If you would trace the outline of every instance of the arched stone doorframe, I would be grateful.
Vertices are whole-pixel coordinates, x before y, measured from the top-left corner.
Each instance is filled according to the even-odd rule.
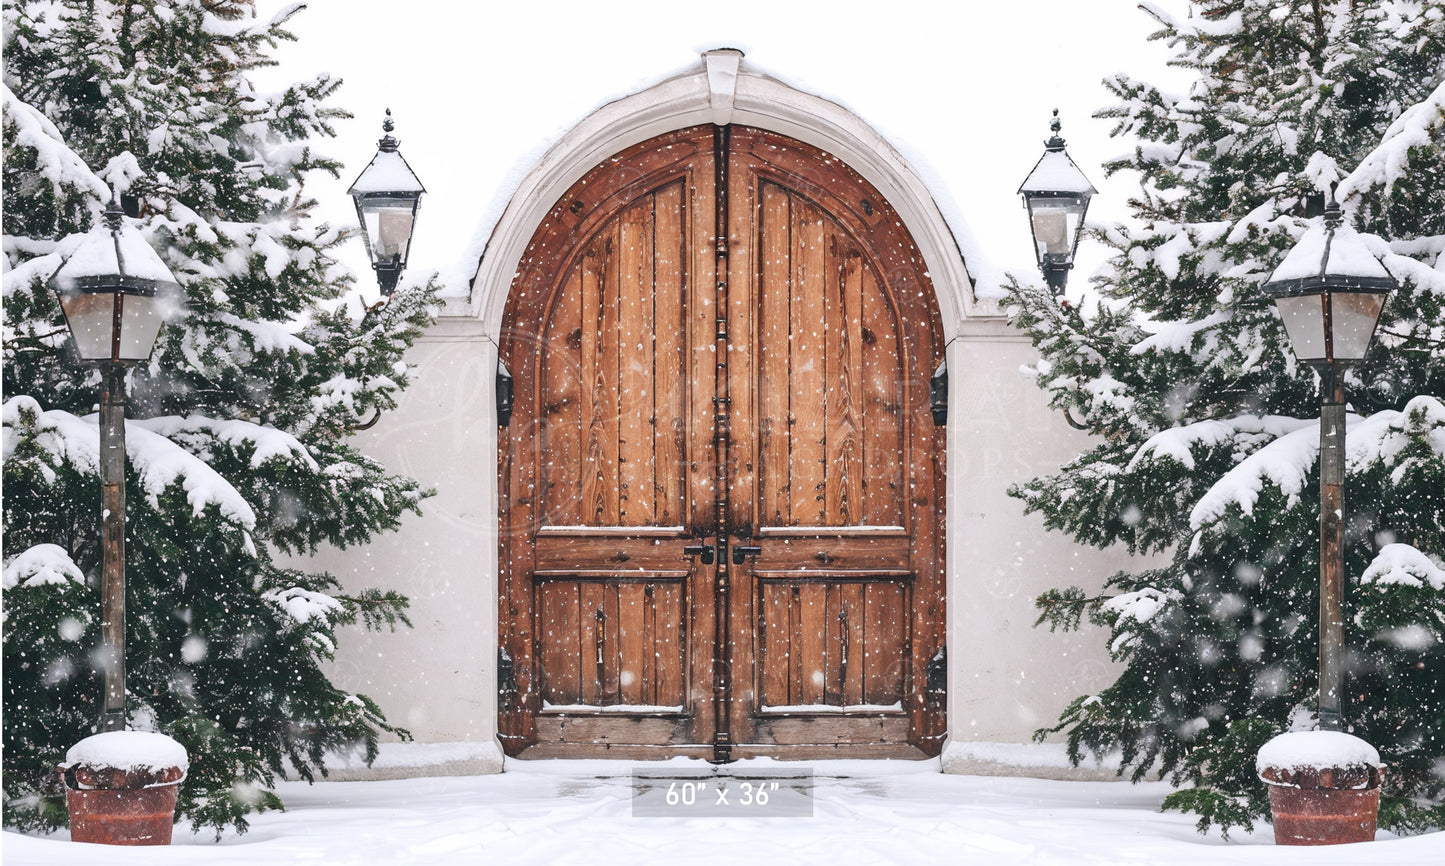
[[[876,187],[900,215],[920,249],[933,279],[948,341],[961,333],[964,320],[999,316],[995,302],[975,299],[971,281],[954,235],[921,178],[878,132],[842,106],[742,67],[741,51],[723,48],[704,53],[702,69],[666,80],[648,89],[607,104],[583,120],[551,148],[521,182],[493,231],[472,283],[471,310],[495,339],[515,270],[535,230],[557,199],[588,170],[628,147],[664,133],[706,123],[748,125],[790,136],[837,156]]]
[[[961,337],[970,333],[969,323],[1000,319],[997,302],[977,299],[957,241],[922,179],[882,135],[844,107],[742,67],[743,52],[725,48],[704,52],[702,67],[608,104],[591,114],[558,141],[519,184],[493,231],[471,283],[470,312],[483,333],[480,346],[485,370],[496,367],[502,318],[514,275],[535,231],[559,197],[590,169],[630,146],[671,131],[708,123],[747,125],[787,135],[835,155],[870,182],[894,207],[918,246],[934,284],[947,345],[946,359],[952,369],[961,369]],[[484,598],[498,599],[498,498],[496,473],[487,473],[481,480],[483,513],[493,516],[486,526],[482,577]],[[956,519],[965,491],[961,473],[952,472],[947,479],[946,598],[958,599]],[[954,739],[959,697],[965,687],[959,664],[949,666],[949,743]],[[485,677],[491,686],[480,702],[495,740],[497,711],[495,668]],[[945,438],[949,465],[957,466],[965,444],[959,424],[950,424]],[[484,633],[494,644],[500,629],[496,604],[482,613]],[[495,466],[498,443],[494,425],[484,426],[482,447]],[[962,376],[950,376],[950,404],[958,408],[962,394]],[[956,604],[946,606],[948,643],[953,643]],[[494,414],[495,392],[483,398]]]

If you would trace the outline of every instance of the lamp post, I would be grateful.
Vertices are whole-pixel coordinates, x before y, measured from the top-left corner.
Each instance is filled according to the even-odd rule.
[[[1065,151],[1065,142],[1060,136],[1061,123],[1056,108],[1051,123],[1052,136],[1045,142],[1045,151],[1018,190],[1028,211],[1038,264],[1048,285],[1057,292],[1065,288],[1080,238],[1085,215],[1091,198],[1097,192]]]
[[[416,214],[424,188],[399,151],[398,142],[391,134],[394,125],[388,108],[383,125],[384,137],[378,141],[378,152],[350,187],[347,194],[353,197],[367,250],[384,297],[392,294],[406,265]]]
[[[1309,228],[1261,287],[1275,302],[1298,360],[1315,367],[1321,375],[1320,474],[1321,501],[1320,520],[1319,708],[1320,729],[1338,731],[1342,728],[1343,682],[1343,483],[1346,430],[1343,376],[1348,367],[1362,360],[1368,350],[1387,295],[1398,285],[1384,265],[1370,253],[1354,230],[1344,222],[1333,192],[1323,217]]]
[[[100,407],[100,477],[102,488],[102,628],[104,691],[99,729],[103,732],[124,730],[126,722],[125,613],[125,420],[127,367],[150,358],[159,330],[175,306],[179,288],[171,272],[137,230],[127,225],[119,206],[113,203],[56,274],[62,310],[82,363],[98,366],[103,374]]]

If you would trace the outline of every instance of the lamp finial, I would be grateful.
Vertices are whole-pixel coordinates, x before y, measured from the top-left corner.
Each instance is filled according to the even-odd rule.
[[[123,224],[124,211],[121,205],[119,195],[113,193],[112,199],[102,214],[103,219],[112,232],[118,231]]]
[[[1339,227],[1343,221],[1342,210],[1336,198],[1336,190],[1339,182],[1331,182],[1329,198],[1323,216],[1326,227],[1332,230]]]
[[[398,141],[391,134],[395,127],[390,108],[385,109],[385,118],[382,125],[385,135],[378,142],[379,149],[386,152],[395,152],[398,148]]]
[[[1061,126],[1061,121],[1059,117],[1059,110],[1055,107],[1050,124],[1052,135],[1045,143],[1046,150],[1052,152],[1064,151],[1065,147],[1065,140],[1060,136]]]

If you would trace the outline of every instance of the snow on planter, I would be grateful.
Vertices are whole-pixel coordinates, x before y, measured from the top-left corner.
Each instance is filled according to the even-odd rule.
[[[161,733],[134,731],[111,731],[90,736],[70,748],[62,768],[79,788],[132,788],[174,783],[183,778],[189,767],[188,753],[180,743]]]
[[[1379,786],[1383,765],[1375,748],[1360,738],[1339,731],[1297,731],[1279,735],[1264,745],[1257,754],[1256,769],[1260,778],[1268,784],[1307,788],[1352,789],[1374,788]]]

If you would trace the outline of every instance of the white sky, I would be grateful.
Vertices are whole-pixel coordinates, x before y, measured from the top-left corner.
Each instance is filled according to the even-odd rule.
[[[438,269],[451,281],[469,278],[481,247],[518,183],[551,144],[598,106],[699,66],[702,51],[722,46],[742,49],[746,67],[845,105],[886,137],[922,176],[957,236],[971,236],[990,261],[968,261],[976,278],[1000,271],[1037,276],[1017,187],[1041,154],[1052,108],[1060,108],[1071,155],[1099,190],[1090,221],[1121,219],[1132,182],[1122,176],[1106,182],[1100,163],[1132,146],[1108,136],[1111,123],[1089,116],[1111,101],[1100,80],[1116,72],[1181,88],[1179,72],[1165,69],[1166,47],[1145,39],[1158,25],[1131,0],[1019,0],[1010,4],[977,0],[721,0],[707,3],[676,0],[457,2],[453,0],[315,0],[290,23],[300,41],[281,48],[281,67],[257,80],[262,89],[323,71],[345,79],[335,103],[356,113],[325,148],[348,164],[340,181],[314,187],[326,219],[353,225],[356,217],[344,190],[373,155],[385,107],[394,111],[402,152],[426,187],[406,279]],[[369,288],[373,285],[359,239],[346,257]],[[1077,284],[1099,254],[1081,250]],[[258,0],[259,13],[268,17],[287,3]],[[1183,15],[1186,0],[1165,0],[1158,5]]]

